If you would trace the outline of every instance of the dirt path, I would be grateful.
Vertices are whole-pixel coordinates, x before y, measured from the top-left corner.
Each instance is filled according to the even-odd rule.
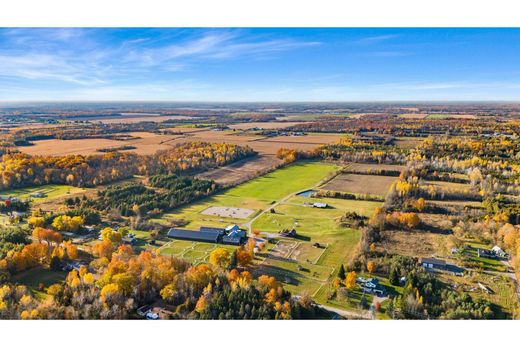
[[[345,310],[330,306],[318,304],[316,304],[317,306],[326,310],[329,311],[333,312],[341,316],[346,318],[359,319],[364,319],[369,320],[374,318],[372,311],[367,311],[363,313],[354,311],[351,311]]]

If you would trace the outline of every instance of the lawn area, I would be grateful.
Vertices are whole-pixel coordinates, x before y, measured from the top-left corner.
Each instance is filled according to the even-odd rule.
[[[190,222],[184,228],[197,229],[202,226],[209,226],[220,227],[235,223],[239,224],[247,222],[249,219],[244,219],[206,215],[200,213],[212,206],[237,207],[251,209],[257,211],[248,218],[253,218],[259,211],[268,207],[271,203],[291,194],[314,186],[339,168],[334,165],[308,161],[289,166],[275,171],[220,193],[184,207],[179,208],[165,214],[155,221],[167,226],[171,225],[171,219],[184,219]]]
[[[498,259],[493,259],[482,257],[478,257],[477,249],[491,250],[489,246],[479,242],[474,241],[472,242],[465,242],[464,246],[461,248],[462,252],[462,258],[464,261],[466,266],[468,266],[485,270],[504,272],[507,270],[506,266]]]
[[[71,194],[75,194],[79,193],[86,192],[86,189],[65,185],[48,184],[48,185],[35,186],[31,187],[22,188],[0,191],[0,195],[8,196],[12,196],[16,197],[20,199],[31,199],[36,202],[40,202],[54,199],[62,197]],[[29,196],[34,193],[42,193],[44,196],[40,198]]]
[[[25,271],[12,277],[12,282],[21,284],[26,286],[32,291],[35,296],[39,298],[43,298],[47,296],[46,291],[49,286],[56,283],[60,283],[64,281],[66,276],[67,276],[67,272],[61,271],[56,271],[39,267],[41,268],[36,268]],[[39,286],[40,282],[44,284],[44,291],[39,291]]]
[[[317,162],[302,162],[290,166],[270,173],[229,190],[225,193],[228,197],[251,198],[267,202],[276,201],[292,193],[314,186],[330,174],[337,170],[338,166]]]
[[[160,254],[166,256],[170,256],[182,258],[187,261],[196,264],[202,262],[206,262],[209,260],[209,256],[212,251],[217,248],[225,248],[231,253],[237,246],[208,243],[198,242],[183,240],[174,240],[170,239],[171,241],[164,244],[160,249]]]

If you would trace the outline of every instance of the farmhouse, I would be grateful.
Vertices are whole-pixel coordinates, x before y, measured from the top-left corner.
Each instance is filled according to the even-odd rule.
[[[507,253],[500,248],[500,247],[496,245],[490,250],[497,256],[503,258],[507,257]]]
[[[376,278],[372,278],[366,279],[361,277],[357,279],[357,281],[358,285],[362,288],[365,293],[368,293],[373,294],[379,296],[386,296],[387,292],[386,287],[380,284],[378,279]]]

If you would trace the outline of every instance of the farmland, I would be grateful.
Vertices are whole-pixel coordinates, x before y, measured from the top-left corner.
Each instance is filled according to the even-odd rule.
[[[226,190],[222,193],[209,197],[201,201],[173,211],[164,215],[159,221],[168,225],[168,219],[184,219],[189,221],[187,227],[196,228],[206,225],[211,226],[224,226],[233,222],[234,218],[228,218],[201,214],[201,212],[213,206],[236,207],[250,209],[257,211],[265,209],[270,205],[280,199],[290,194],[312,187],[331,174],[336,170],[336,166],[312,162],[307,162],[300,164],[296,164],[273,172],[245,183],[233,188]],[[243,224],[248,220],[242,220]],[[296,181],[294,177],[300,178]]]
[[[359,194],[368,194],[380,196],[385,196],[392,183],[395,181],[395,177],[387,176],[370,175],[360,174],[340,174],[328,183],[320,187],[321,189],[335,191]]]
[[[0,196],[12,196],[23,200],[30,199],[37,203],[45,202],[51,200],[56,199],[70,195],[84,193],[86,192],[86,189],[65,185],[62,185],[48,184],[50,185],[37,186],[15,189],[0,191]],[[41,194],[41,196],[38,195],[34,196],[34,194]]]

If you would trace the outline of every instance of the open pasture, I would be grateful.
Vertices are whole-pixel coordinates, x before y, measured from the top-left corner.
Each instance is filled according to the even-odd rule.
[[[30,199],[36,202],[42,202],[60,198],[70,195],[83,193],[87,191],[86,189],[71,186],[67,185],[62,185],[51,184],[47,185],[29,187],[13,189],[9,190],[0,191],[0,195],[5,196],[11,196],[16,197],[19,199]],[[30,196],[33,194],[42,194],[42,197]]]
[[[396,177],[359,174],[340,174],[331,181],[320,187],[320,189],[358,194],[368,194],[380,196],[385,196],[392,183],[396,180]]]
[[[211,226],[222,227],[233,223],[242,224],[247,222],[247,218],[239,218],[238,214],[233,217],[206,215],[201,213],[211,207],[220,206],[258,211],[265,209],[273,203],[291,194],[313,186],[335,171],[337,167],[333,165],[316,162],[302,162],[272,172],[199,201],[190,205],[176,209],[162,216],[158,221],[165,225],[169,225],[171,219],[184,219],[189,221],[187,228],[198,228],[202,226]],[[247,217],[254,217],[253,213]]]

